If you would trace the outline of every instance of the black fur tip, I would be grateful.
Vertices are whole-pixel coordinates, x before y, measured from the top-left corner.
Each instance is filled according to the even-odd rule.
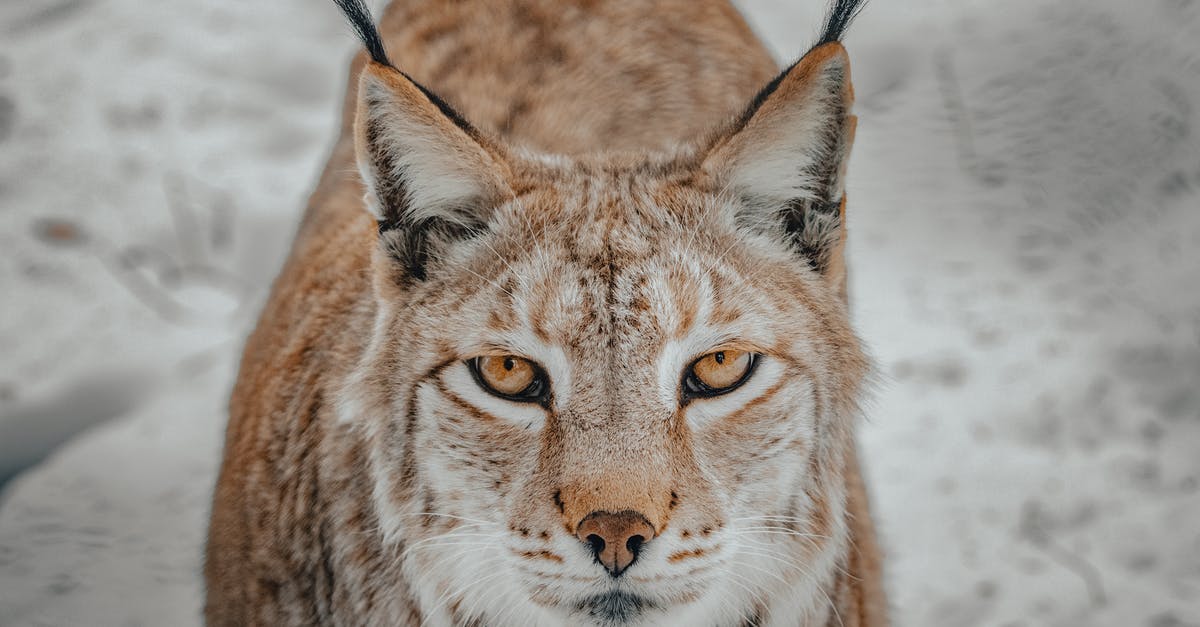
[[[820,39],[816,45],[820,45],[840,40],[851,23],[863,9],[868,0],[834,0],[826,17],[824,29]]]
[[[389,66],[392,65],[387,56],[381,38],[370,13],[363,0],[334,0],[335,4],[342,10],[374,62]]]

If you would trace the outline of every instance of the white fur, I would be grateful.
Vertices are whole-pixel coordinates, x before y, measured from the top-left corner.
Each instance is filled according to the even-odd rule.
[[[842,121],[834,116],[842,113],[839,101],[844,88],[841,78],[846,75],[846,69],[839,56],[829,61],[804,97],[795,97],[783,102],[781,106],[753,119],[742,133],[753,137],[754,141],[737,136],[714,157],[721,171],[718,175],[728,189],[754,209],[774,211],[791,200],[817,200],[821,181],[813,175],[819,160],[844,157],[827,153],[824,143],[832,129],[840,128]]]
[[[496,181],[491,158],[469,137],[458,128],[446,129],[444,125],[432,125],[414,115],[404,103],[398,101],[388,85],[367,72],[363,76],[362,87],[366,101],[377,104],[367,108],[370,123],[384,130],[376,139],[390,156],[393,170],[379,173],[360,147],[358,165],[367,190],[367,207],[377,219],[385,218],[377,191],[380,177],[403,181],[406,194],[405,210],[409,219],[418,221],[429,218],[438,218],[462,225],[474,224],[478,201],[486,196]]]

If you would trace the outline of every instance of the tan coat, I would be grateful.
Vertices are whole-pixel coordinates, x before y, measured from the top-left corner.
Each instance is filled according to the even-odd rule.
[[[246,349],[231,405],[225,457],[215,495],[206,564],[206,619],[212,625],[553,625],[886,625],[879,561],[853,439],[862,381],[869,369],[846,314],[842,180],[854,128],[848,61],[840,44],[826,42],[782,75],[760,42],[726,0],[491,0],[472,2],[395,0],[379,23],[394,69],[361,56],[354,61],[338,143],[314,192],[292,251]],[[475,357],[513,356],[538,367],[546,387],[534,402],[500,398],[479,380]],[[692,363],[716,352],[757,356],[740,387],[712,398],[686,392]],[[641,525],[619,577],[606,572],[595,538],[622,530],[585,523],[614,512]],[[435,102],[413,80],[443,98],[469,125]]]

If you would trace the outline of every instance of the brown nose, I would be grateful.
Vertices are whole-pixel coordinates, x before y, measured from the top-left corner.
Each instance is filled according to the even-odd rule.
[[[643,545],[655,536],[654,528],[644,516],[637,512],[627,510],[620,512],[593,512],[584,518],[577,527],[576,535],[578,539],[590,546],[597,561],[606,568],[613,577],[617,577],[635,561]]]

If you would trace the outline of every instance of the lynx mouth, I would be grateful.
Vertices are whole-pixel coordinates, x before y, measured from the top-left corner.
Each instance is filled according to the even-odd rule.
[[[622,590],[615,590],[589,597],[578,604],[576,608],[581,614],[585,614],[597,624],[606,627],[631,624],[648,611],[657,607],[652,601],[643,597]]]

